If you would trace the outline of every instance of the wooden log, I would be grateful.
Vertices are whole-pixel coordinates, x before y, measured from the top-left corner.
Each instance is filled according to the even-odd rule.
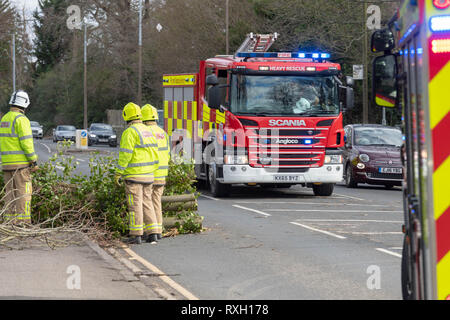
[[[195,201],[190,201],[188,202],[178,202],[164,203],[163,206],[163,210],[166,211],[176,211],[193,210],[197,210],[197,202]]]
[[[185,202],[196,201],[196,199],[195,194],[186,194],[184,195],[179,195],[167,196],[163,196],[161,200],[162,203],[177,202]]]
[[[184,220],[176,217],[164,217],[163,220],[163,226],[166,228],[171,228],[176,227],[177,222],[181,225],[182,225],[186,222]],[[196,216],[192,217],[196,223],[202,223],[203,219],[201,216]]]

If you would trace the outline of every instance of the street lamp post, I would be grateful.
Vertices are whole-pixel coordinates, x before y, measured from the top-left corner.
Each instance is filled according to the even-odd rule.
[[[226,55],[229,55],[229,0],[226,0]]]
[[[16,50],[15,37],[15,33],[13,33],[12,40],[12,58],[13,62],[12,71],[13,91],[14,93],[16,90]]]
[[[84,129],[87,130],[88,126],[88,122],[87,111],[88,107],[87,90],[87,24],[88,23],[84,22],[84,122],[83,120]]]
[[[138,99],[138,104],[141,105],[142,103],[142,0],[139,0],[139,33],[138,54],[139,58],[138,65],[138,96],[137,101]]]

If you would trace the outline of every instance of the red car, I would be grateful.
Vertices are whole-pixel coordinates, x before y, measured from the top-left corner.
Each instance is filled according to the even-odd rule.
[[[403,135],[400,129],[393,127],[378,125],[351,124],[344,127],[345,135],[344,140],[346,145],[342,148],[344,159],[344,177],[346,186],[350,188],[357,187],[358,183],[363,183],[377,185],[383,185],[389,189],[395,186],[401,186],[403,179],[403,170],[401,160],[401,147],[403,143]]]

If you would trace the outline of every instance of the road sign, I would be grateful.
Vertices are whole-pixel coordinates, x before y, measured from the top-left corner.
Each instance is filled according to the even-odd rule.
[[[363,65],[353,65],[353,78],[356,80],[363,80],[364,78],[364,69]]]
[[[87,130],[77,130],[76,133],[76,148],[79,149],[88,149],[88,134]]]

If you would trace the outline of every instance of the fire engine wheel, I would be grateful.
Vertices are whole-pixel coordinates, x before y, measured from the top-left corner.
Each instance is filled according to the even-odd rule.
[[[351,164],[348,164],[346,168],[345,183],[348,189],[349,188],[356,188],[358,184],[353,177]]]
[[[221,183],[216,180],[216,176],[214,168],[211,166],[208,167],[208,182],[210,191],[213,197],[223,197],[228,196],[231,190],[231,186],[226,184]]]
[[[333,192],[334,188],[334,184],[322,184],[318,185],[313,185],[313,191],[315,196],[331,196]]]

